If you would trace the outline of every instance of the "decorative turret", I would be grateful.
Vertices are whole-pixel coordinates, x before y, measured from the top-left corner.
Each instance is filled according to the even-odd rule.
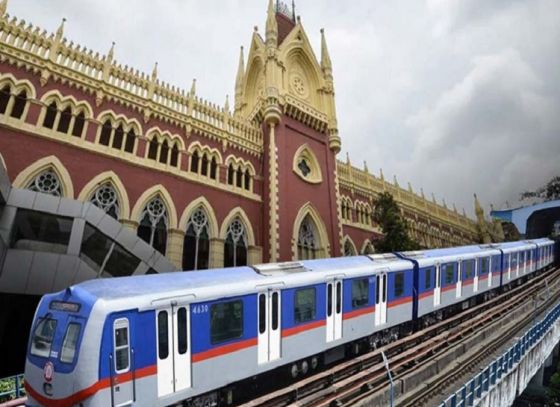
[[[243,99],[244,80],[245,76],[244,57],[244,50],[242,45],[240,49],[240,54],[235,86],[235,97],[234,110],[236,114],[242,109]]]
[[[477,219],[477,224],[480,236],[480,240],[484,243],[491,243],[492,241],[489,231],[488,225],[484,218],[484,211],[479,201],[476,193],[474,194],[475,206],[475,212]]]
[[[64,25],[66,21],[66,18],[63,18],[61,23],[59,27],[56,32],[55,37],[55,41],[58,43],[60,43],[63,37],[64,33]]]
[[[9,0],[2,0],[0,3],[0,17],[4,17],[7,11],[8,1]]]
[[[324,29],[321,29],[321,67],[325,76],[325,80],[332,82],[333,79],[332,74],[332,64],[328,50],[324,33]]]
[[[273,0],[269,0],[268,8],[267,12],[266,29],[266,45],[267,49],[272,48],[276,48],[278,41],[278,26],[276,18],[276,12],[273,4]]]
[[[475,206],[475,213],[479,221],[484,219],[484,212],[482,207],[479,201],[476,193],[474,194]]]

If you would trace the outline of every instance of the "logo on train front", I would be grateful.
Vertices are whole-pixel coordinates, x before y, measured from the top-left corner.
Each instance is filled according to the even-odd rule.
[[[45,381],[50,382],[51,382],[54,374],[54,366],[52,362],[49,361],[45,364],[44,369],[44,377]]]

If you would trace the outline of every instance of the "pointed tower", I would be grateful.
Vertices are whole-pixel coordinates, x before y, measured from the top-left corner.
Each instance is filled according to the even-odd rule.
[[[302,223],[307,228],[309,221],[315,238],[313,257],[323,257],[340,255],[341,226],[338,215],[338,186],[336,176],[336,155],[340,150],[341,144],[338,135],[334,94],[333,68],[324,33],[320,33],[321,37],[320,59],[314,52],[300,19],[296,18],[294,1],[289,7],[280,1],[268,0],[264,38],[255,28],[247,55],[241,52],[237,71],[235,89],[235,115],[240,118],[261,124],[264,137],[264,188],[263,215],[269,232],[264,247],[263,261],[295,260],[303,253],[298,245]]]
[[[241,46],[237,73],[236,77],[235,90],[235,96],[234,111],[237,115],[241,110],[243,102],[243,91],[245,71],[244,60],[244,51],[243,46]]]

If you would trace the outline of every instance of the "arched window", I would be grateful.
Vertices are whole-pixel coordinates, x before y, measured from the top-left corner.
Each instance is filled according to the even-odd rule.
[[[241,168],[239,168],[236,172],[236,185],[239,189],[240,188],[242,187],[242,183],[243,175]]]
[[[209,161],[206,153],[203,153],[201,163],[201,174],[202,176],[206,176],[208,175],[208,171]]]
[[[136,135],[135,134],[133,129],[129,130],[126,136],[125,151],[129,153],[133,153],[136,139]]]
[[[209,258],[209,243],[208,218],[206,213],[203,208],[198,208],[191,216],[187,225],[187,231],[184,239],[183,252],[183,270],[199,270],[208,268]]]
[[[235,171],[232,164],[230,164],[228,168],[228,183],[229,185],[233,185],[234,183],[234,177]]]
[[[196,173],[198,173],[199,156],[198,151],[195,151],[191,157],[191,162],[190,171]]]
[[[38,175],[28,184],[27,189],[34,191],[48,194],[56,196],[63,196],[61,183],[57,175],[50,169],[42,172]]]
[[[344,256],[355,256],[356,254],[353,246],[349,239],[346,239],[345,243],[344,244]]]
[[[157,158],[158,149],[159,145],[156,137],[154,136],[150,142],[149,145],[148,158],[151,159],[156,160]]]
[[[99,143],[106,146],[109,146],[112,131],[112,127],[111,122],[108,118],[103,124],[100,136]]]
[[[226,239],[224,249],[224,267],[230,267],[243,266],[247,264],[247,240],[245,228],[243,224],[239,218],[235,218],[228,227],[226,234]]]
[[[122,148],[123,141],[124,137],[124,131],[122,125],[119,125],[116,129],[114,135],[112,144],[112,148],[119,150]]]
[[[53,128],[58,110],[57,109],[57,105],[55,101],[53,101],[47,108],[45,116],[43,123],[43,127],[45,127],[51,129]]]
[[[171,151],[170,164],[172,166],[177,166],[178,164],[178,156],[179,152],[178,148],[177,143],[174,143]]]
[[[373,245],[369,242],[368,242],[365,247],[363,251],[363,254],[367,255],[368,254],[374,254],[375,252]]]
[[[98,188],[94,193],[91,199],[91,202],[112,217],[118,220],[119,216],[119,207],[118,196],[113,186],[109,183],[105,183]]]
[[[14,118],[19,119],[22,117],[27,101],[27,91],[23,90],[17,95],[16,95],[14,103],[12,110],[11,115]]]
[[[250,189],[251,178],[249,169],[246,169],[244,176],[244,188],[249,191]]]
[[[210,174],[210,178],[212,179],[216,179],[217,175],[217,162],[215,157],[213,157],[211,163]]]
[[[70,123],[72,116],[72,111],[70,107],[68,105],[61,114],[57,129],[57,131],[63,133],[67,133],[70,125]]]
[[[312,220],[308,214],[301,223],[298,235],[298,258],[301,260],[315,259],[316,257],[318,247],[317,242],[316,235],[315,226]]]
[[[72,135],[76,137],[81,137],[83,132],[85,121],[85,116],[83,112],[80,112],[75,118],[74,125],[72,131]]]
[[[0,91],[0,114],[4,114],[6,111],[11,95],[11,90],[9,85],[5,85]]]
[[[163,164],[167,164],[167,161],[169,153],[169,148],[168,141],[166,140],[164,140],[161,146],[160,156],[159,158],[159,162]]]
[[[167,226],[168,222],[167,211],[164,203],[159,197],[155,197],[147,204],[140,218],[140,223],[138,229],[137,235],[164,255],[166,251],[167,235]]]

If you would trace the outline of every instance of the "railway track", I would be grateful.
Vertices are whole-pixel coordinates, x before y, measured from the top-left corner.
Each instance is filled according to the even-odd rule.
[[[400,381],[416,373],[429,364],[438,364],[438,359],[447,352],[451,352],[450,362],[468,355],[458,372],[441,375],[430,381],[429,372],[424,372],[425,379],[428,383],[415,391],[411,388],[406,390],[406,396],[396,393],[395,397],[400,396],[399,405],[416,406],[426,405],[432,396],[467,374],[475,366],[508,341],[513,334],[499,335],[488,345],[476,346],[477,339],[491,338],[491,327],[501,323],[501,327],[493,333],[520,330],[535,317],[533,311],[535,307],[532,299],[545,289],[551,296],[540,304],[540,310],[549,305],[560,297],[560,279],[556,279],[560,272],[557,268],[540,274],[522,285],[484,303],[466,310],[452,317],[378,349],[349,360],[281,389],[242,404],[246,407],[279,407],[288,405],[302,407],[335,406],[339,407],[363,404],[376,395],[379,396],[379,405],[386,404],[389,384],[386,369],[381,356],[382,351],[387,355],[394,381]],[[529,314],[517,320],[508,322],[504,316],[514,314]],[[470,340],[476,352],[469,353],[466,345]]]

